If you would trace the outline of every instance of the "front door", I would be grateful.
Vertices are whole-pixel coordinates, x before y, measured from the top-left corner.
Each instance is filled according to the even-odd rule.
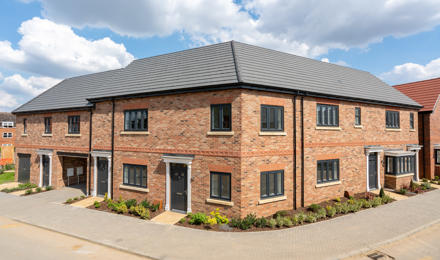
[[[377,153],[370,153],[369,156],[369,172],[368,176],[369,180],[369,189],[372,190],[377,189]]]
[[[28,183],[30,180],[30,161],[31,155],[29,154],[19,154],[18,156],[19,160],[18,177],[18,182],[24,183]]]
[[[171,163],[170,166],[171,190],[171,210],[177,210],[186,212],[187,210],[187,164],[181,164]]]
[[[45,187],[49,186],[49,180],[50,176],[49,175],[50,167],[49,156],[45,155],[42,156],[43,164],[43,180],[42,184],[44,188]]]
[[[108,191],[108,159],[106,158],[98,158],[98,167],[97,186],[97,195],[100,196],[104,196]]]

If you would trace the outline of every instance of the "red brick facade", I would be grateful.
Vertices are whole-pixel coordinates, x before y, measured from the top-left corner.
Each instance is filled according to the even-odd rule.
[[[406,150],[406,144],[418,144],[417,130],[409,130],[409,113],[418,111],[366,104],[305,97],[304,102],[304,186],[302,186],[301,135],[301,97],[285,94],[237,89],[230,90],[193,93],[128,99],[115,101],[114,122],[113,197],[118,197],[154,200],[166,201],[166,166],[162,159],[163,154],[192,154],[191,203],[192,211],[210,211],[216,208],[229,215],[242,216],[254,212],[260,215],[269,215],[281,210],[301,206],[303,200],[305,205],[342,196],[346,190],[352,193],[367,191],[366,155],[363,146],[374,145],[396,149]],[[31,154],[31,182],[39,183],[39,166],[38,149],[53,149],[52,184],[57,188],[67,185],[61,176],[63,169],[63,159],[56,152],[89,153],[90,111],[50,113],[53,119],[53,135],[43,137],[45,114],[17,115],[17,153]],[[92,111],[92,137],[91,150],[112,150],[112,102],[99,102]],[[210,198],[210,170],[231,173],[231,203],[226,205],[206,201]],[[260,199],[260,172],[284,170],[284,194],[270,202]],[[232,133],[222,134],[210,134],[210,104],[232,103]],[[284,107],[284,132],[260,132],[260,105],[275,105]],[[148,189],[136,191],[123,186],[123,164],[147,165]],[[340,159],[340,181],[324,187],[317,186],[317,160]],[[124,110],[148,108],[148,133],[128,133],[124,131]],[[330,103],[339,105],[339,127],[331,129],[316,127],[316,103]],[[399,110],[401,130],[390,131],[385,128],[385,113],[386,109]],[[81,115],[81,135],[76,137],[67,136],[67,117],[71,114]],[[354,107],[360,107],[362,112],[362,127],[354,127]],[[380,182],[384,186],[384,158],[383,151],[380,155]],[[27,136],[22,135],[24,117],[28,121]],[[93,190],[93,160],[85,165],[91,164],[90,186]]]

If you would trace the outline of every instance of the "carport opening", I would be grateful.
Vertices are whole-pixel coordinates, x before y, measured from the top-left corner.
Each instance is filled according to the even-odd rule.
[[[57,154],[61,157],[62,163],[62,168],[63,170],[62,177],[64,184],[64,186],[68,187],[81,189],[86,194],[87,177],[88,171],[88,154],[73,154],[61,153]]]

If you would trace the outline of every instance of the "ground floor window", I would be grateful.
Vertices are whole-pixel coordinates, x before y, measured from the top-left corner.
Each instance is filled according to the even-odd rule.
[[[339,179],[339,159],[332,159],[330,160],[321,160],[317,161],[317,182],[318,184],[336,181],[340,180]]]
[[[144,188],[148,187],[147,186],[147,166],[138,165],[124,164],[123,167],[124,167],[123,176],[123,184],[126,185],[136,186]]]
[[[434,150],[435,158],[435,162],[436,164],[440,164],[440,149],[436,149]]]
[[[261,177],[260,192],[261,198],[266,198],[284,195],[284,172],[283,170],[279,170],[277,171],[273,171],[261,172]]]
[[[217,172],[211,172],[210,175],[210,197],[216,199],[228,200],[229,202],[231,199],[231,174],[229,173]]]
[[[392,156],[387,156],[386,159],[386,173],[388,174],[397,175],[401,174],[414,173],[415,167],[415,156],[400,156],[396,157]]]

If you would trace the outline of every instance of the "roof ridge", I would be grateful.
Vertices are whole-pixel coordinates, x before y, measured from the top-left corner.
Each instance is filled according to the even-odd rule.
[[[243,82],[242,80],[240,71],[240,67],[238,63],[238,58],[235,50],[234,41],[230,41],[230,42],[232,53],[234,64],[235,69],[238,83],[242,83]]]

